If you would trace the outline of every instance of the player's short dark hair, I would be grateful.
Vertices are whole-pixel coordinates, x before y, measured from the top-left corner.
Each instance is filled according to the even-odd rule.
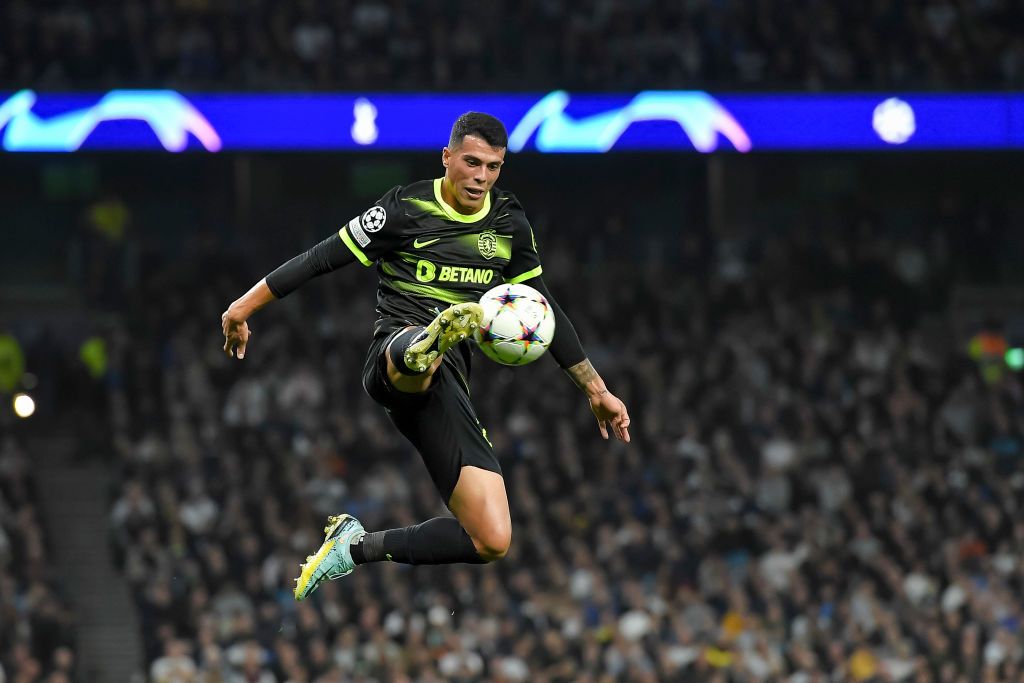
[[[504,124],[494,116],[480,112],[467,112],[460,116],[453,125],[448,146],[451,148],[460,145],[466,135],[475,135],[483,139],[493,148],[506,148],[508,143],[508,135]]]

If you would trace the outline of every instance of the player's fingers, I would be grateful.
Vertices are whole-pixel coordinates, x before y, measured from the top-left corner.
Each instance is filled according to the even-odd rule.
[[[628,428],[630,421],[627,413],[623,412],[613,420],[613,424],[617,438],[625,442],[629,442]]]
[[[244,326],[240,335],[239,345],[236,351],[236,357],[240,359],[244,358],[248,342],[251,337],[251,330]]]
[[[606,424],[603,420],[598,420],[599,430],[603,438],[606,440],[609,438]]]

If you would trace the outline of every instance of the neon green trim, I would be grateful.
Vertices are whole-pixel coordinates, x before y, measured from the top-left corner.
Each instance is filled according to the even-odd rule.
[[[537,266],[537,267],[513,278],[504,280],[508,284],[517,284],[538,276],[542,274],[542,266]]]
[[[511,237],[509,236],[507,241],[502,239],[503,238],[508,237],[503,235],[495,235],[498,239],[496,246],[496,251],[495,255],[499,258],[507,260],[511,259]]]
[[[402,260],[407,263],[414,264],[418,263],[421,257],[410,253],[397,251],[393,253],[398,256]]]
[[[467,396],[471,396],[470,388],[469,384],[461,372],[458,367],[453,364],[453,366],[457,373],[467,393]],[[480,421],[477,421],[478,426]]]
[[[447,218],[448,214],[435,202],[411,197],[409,198],[403,198],[403,200],[411,203],[429,215],[441,218]]]
[[[354,242],[348,234],[347,229],[347,225],[339,231],[339,236],[346,245],[363,265],[369,267],[373,266],[373,262],[369,260],[367,256],[362,251]]]
[[[415,284],[396,280],[386,283],[390,286],[402,291],[417,294],[449,303],[453,304],[462,303],[476,300],[472,295],[461,295],[457,292],[443,289],[427,285]]]
[[[442,198],[441,189],[443,178],[438,178],[434,180],[434,194],[438,205],[444,213],[447,218],[454,221],[464,223],[472,223],[477,222],[485,217],[490,211],[491,207],[490,192],[486,192],[484,204],[481,210],[471,215],[460,214],[447,204]]]

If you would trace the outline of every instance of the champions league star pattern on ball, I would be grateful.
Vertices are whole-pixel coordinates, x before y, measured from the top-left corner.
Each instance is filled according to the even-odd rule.
[[[484,310],[484,320],[473,335],[481,351],[491,359],[501,364],[514,366],[527,364],[542,356],[553,339],[555,330],[555,320],[553,312],[544,296],[530,286],[523,284],[503,284],[490,290],[481,298],[480,303]]]

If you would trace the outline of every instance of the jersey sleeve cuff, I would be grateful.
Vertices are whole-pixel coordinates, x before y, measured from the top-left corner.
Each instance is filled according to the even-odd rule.
[[[538,266],[533,269],[512,278],[508,278],[504,281],[509,284],[517,284],[538,276],[542,274],[542,266]]]
[[[344,243],[352,252],[363,265],[368,267],[373,266],[373,263],[355,243],[348,234],[347,227],[346,226],[339,230],[339,236]]]
[[[283,297],[279,288],[275,286],[274,281],[276,279],[273,275],[273,273],[266,275],[265,280],[268,288],[275,299],[282,299]]]

